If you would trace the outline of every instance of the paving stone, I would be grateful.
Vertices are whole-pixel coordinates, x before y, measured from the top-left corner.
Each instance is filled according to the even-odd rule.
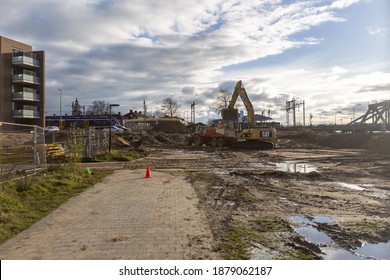
[[[119,170],[91,188],[71,199],[45,218],[0,246],[0,259],[175,259],[189,259],[193,248],[189,247],[191,238],[198,235],[202,238],[208,238],[208,243],[213,239],[202,212],[197,207],[198,200],[192,186],[184,180],[183,175],[166,172],[152,172],[153,178],[143,178],[145,170]],[[205,255],[217,258],[216,253],[205,251]]]

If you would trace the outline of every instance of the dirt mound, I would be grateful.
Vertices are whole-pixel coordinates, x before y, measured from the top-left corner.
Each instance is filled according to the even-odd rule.
[[[386,134],[332,134],[318,142],[318,144],[324,146],[332,148],[339,148],[360,149],[364,149],[376,151],[381,152],[390,153],[390,135]]]
[[[13,147],[11,146],[30,144],[30,146],[33,139],[33,134],[31,133],[15,133],[9,132],[7,133],[0,133],[0,148],[7,147]]]
[[[365,144],[371,139],[371,135],[367,134],[330,134],[330,135],[320,140],[318,144],[322,146],[324,146],[332,148],[349,148],[356,149],[360,148]]]
[[[153,130],[156,131],[158,131],[166,133],[188,133],[190,132],[188,128],[182,123],[178,121],[176,122],[159,122],[158,124],[153,126]]]
[[[380,135],[372,135],[371,139],[362,146],[362,148],[371,149],[376,151],[381,152],[388,154],[390,154],[390,134],[382,134]]]
[[[361,149],[378,152],[389,154],[390,152],[390,134],[362,133],[347,134],[319,132],[307,130],[296,131],[288,130],[284,131],[281,131],[278,135],[281,142],[279,146],[291,148],[301,148],[299,147],[307,148],[326,147],[336,149]]]

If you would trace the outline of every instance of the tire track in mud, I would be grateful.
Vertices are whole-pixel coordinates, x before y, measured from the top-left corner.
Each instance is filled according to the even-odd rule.
[[[206,147],[193,149],[170,148],[155,150],[147,157],[127,164],[124,168],[135,169],[144,169],[147,163],[155,170],[167,170],[187,172],[188,178],[192,183],[200,200],[199,208],[206,213],[206,217],[220,248],[229,243],[229,235],[238,231],[247,233],[240,237],[244,247],[250,252],[253,248],[257,248],[256,255],[234,256],[238,258],[323,258],[318,252],[318,245],[308,242],[293,229],[290,217],[296,215],[311,217],[318,215],[330,215],[334,220],[333,224],[319,226],[321,230],[328,233],[339,247],[350,249],[363,240],[386,241],[390,239],[390,220],[388,214],[390,210],[389,200],[368,196],[367,192],[350,190],[332,186],[319,185],[318,182],[349,182],[353,180],[371,180],[372,172],[379,172],[388,163],[386,157],[381,157],[380,166],[376,162],[377,156],[370,157],[355,150],[320,150],[316,151],[301,149],[296,153],[292,150],[277,149],[270,151],[214,149]],[[275,163],[286,161],[308,162],[318,167],[320,171],[305,174],[283,172],[272,169]],[[272,225],[265,228],[257,224],[259,220]],[[379,176],[375,180],[375,184],[381,184],[385,178]],[[378,167],[361,171],[361,165]],[[390,188],[382,184],[381,189],[390,194]]]

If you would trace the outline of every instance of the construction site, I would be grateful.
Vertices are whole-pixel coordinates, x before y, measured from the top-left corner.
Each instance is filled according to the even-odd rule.
[[[186,258],[197,259],[217,258],[222,259],[390,259],[390,132],[390,101],[373,104],[365,114],[342,126],[293,126],[275,128],[255,125],[254,111],[243,87],[239,81],[228,108],[222,112],[222,121],[214,126],[194,125],[187,126],[178,121],[150,120],[139,120],[140,127],[110,134],[110,149],[123,151],[128,150],[138,150],[144,157],[130,162],[95,162],[93,156],[83,156],[80,168],[90,168],[94,170],[127,170],[144,172],[146,165],[151,175],[163,173],[182,178],[191,185],[196,194],[195,204],[202,217],[201,223],[210,230],[211,235],[203,234],[193,235],[187,247],[192,252]],[[242,99],[248,114],[248,123],[237,126],[237,111],[234,106],[238,96]],[[57,131],[46,135],[46,143],[66,141],[70,131]],[[169,181],[154,182],[154,188],[168,188]]]
[[[249,253],[237,254],[232,258],[271,259],[295,259],[303,258],[326,259],[390,259],[390,183],[390,134],[382,133],[354,133],[344,134],[306,128],[286,128],[277,130],[278,136],[273,149],[261,150],[254,148],[241,148],[183,145],[186,136],[181,133],[166,133],[159,131],[151,131],[141,137],[144,144],[139,146],[148,156],[130,163],[120,164],[112,168],[143,169],[149,164],[152,171],[162,171],[186,177],[192,184],[199,199],[199,208],[206,213],[206,222],[213,232],[213,244],[201,245],[216,248],[220,244],[228,244],[227,251],[234,251],[241,246],[249,249]],[[115,148],[127,148],[126,136],[115,136]],[[100,168],[98,164],[92,168]]]

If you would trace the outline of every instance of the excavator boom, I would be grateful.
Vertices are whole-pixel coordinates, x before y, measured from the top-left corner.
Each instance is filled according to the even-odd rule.
[[[245,89],[242,84],[241,80],[237,82],[233,93],[227,109],[222,110],[221,115],[222,113],[222,118],[225,120],[237,120],[237,115],[238,111],[234,108],[238,97],[240,96],[241,99],[246,109],[247,113],[248,122],[250,127],[255,127],[255,118],[254,109],[252,104],[250,101]]]

